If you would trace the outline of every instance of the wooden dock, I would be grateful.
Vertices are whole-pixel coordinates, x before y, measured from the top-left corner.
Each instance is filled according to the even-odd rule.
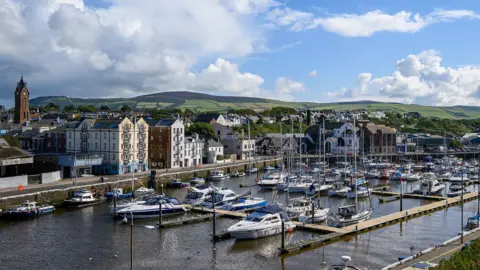
[[[418,199],[435,200],[439,201],[441,200],[445,200],[446,198],[447,197],[437,196],[427,196],[420,194],[404,193],[403,196],[405,198],[414,198]],[[398,196],[399,198],[400,194],[401,193],[395,192],[390,192],[377,190],[373,190],[372,193],[372,194],[379,195],[387,197]]]
[[[285,245],[285,248],[280,248],[280,252],[283,254],[284,253],[288,253],[290,254],[299,252],[304,249],[310,249],[338,240],[346,234],[343,233],[331,233],[324,235],[307,240],[303,240]]]
[[[215,209],[216,215],[233,218],[245,218],[247,215],[247,213],[238,211],[230,211],[218,209]],[[213,213],[213,209],[208,208],[194,207],[190,210],[203,213]]]
[[[202,215],[188,218],[184,219],[170,220],[160,223],[162,224],[157,224],[160,228],[164,228],[180,226],[187,224],[191,224],[210,220],[214,217],[211,213],[206,215]],[[217,217],[221,217],[223,215],[219,213],[215,216]]]
[[[339,228],[322,225],[316,224],[310,224],[299,222],[293,222],[296,226],[296,228],[314,231],[318,232],[337,233],[344,234],[349,233],[349,231],[342,228]]]

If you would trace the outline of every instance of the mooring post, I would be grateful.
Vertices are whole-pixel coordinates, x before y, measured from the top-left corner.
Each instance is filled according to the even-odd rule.
[[[215,241],[216,233],[216,219],[215,202],[215,189],[213,189],[212,200],[213,216],[213,238]]]
[[[313,197],[312,199],[312,205],[311,209],[312,213],[312,218],[311,216],[312,219],[311,224],[314,224],[314,215],[315,211]]]
[[[114,216],[118,215],[117,214],[117,202],[116,198],[118,197],[114,196],[113,198],[114,210]]]
[[[162,204],[160,201],[159,206],[159,227],[160,229],[163,222],[163,217],[162,208]]]
[[[400,195],[400,212],[404,211],[403,210],[403,182],[401,178],[400,182],[401,186]]]
[[[285,249],[285,224],[283,219],[282,218],[282,222],[281,227],[282,225],[281,232],[281,245],[282,253]]]

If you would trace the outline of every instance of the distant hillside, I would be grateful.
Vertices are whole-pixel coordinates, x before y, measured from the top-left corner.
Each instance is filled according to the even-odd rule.
[[[98,107],[104,105],[110,108],[119,108],[125,104],[139,109],[146,108],[162,108],[171,109],[173,108],[188,109],[200,111],[215,111],[224,112],[230,109],[252,109],[260,111],[274,107],[281,106],[291,107],[297,109],[310,109],[314,110],[333,109],[338,111],[357,110],[363,109],[371,111],[378,110],[398,113],[411,112],[418,112],[427,117],[450,118],[480,118],[480,107],[469,106],[439,107],[403,104],[399,103],[384,103],[372,101],[341,102],[335,103],[293,102],[286,102],[268,99],[232,96],[216,96],[200,93],[181,91],[179,92],[164,92],[140,96],[133,98],[113,98],[109,99],[95,98],[91,99],[73,98],[62,96],[52,96],[38,97],[30,100],[30,104],[35,105],[45,105],[49,103],[54,103],[62,107],[72,104],[75,106],[86,105],[93,105]]]

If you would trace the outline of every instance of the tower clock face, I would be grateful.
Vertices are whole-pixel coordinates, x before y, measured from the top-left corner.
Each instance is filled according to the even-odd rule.
[[[26,95],[26,92],[23,92],[23,95]]]

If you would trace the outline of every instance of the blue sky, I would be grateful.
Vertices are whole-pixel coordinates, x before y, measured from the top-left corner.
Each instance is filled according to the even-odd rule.
[[[77,97],[127,97],[156,92],[186,90],[221,95],[253,96],[293,101],[329,102],[355,100],[373,100],[436,105],[476,105],[480,100],[480,54],[477,49],[478,38],[476,32],[480,25],[480,1],[394,1],[378,0],[374,1],[262,0],[160,0],[156,1],[142,0],[133,1],[121,0],[5,0],[7,9],[0,11],[0,16],[8,18],[0,22],[0,34],[6,46],[0,53],[0,67],[3,71],[0,88],[12,88],[20,73],[24,74],[33,96],[62,95]],[[5,91],[0,97],[0,101],[9,104],[12,94]],[[315,70],[315,77],[308,74]]]

